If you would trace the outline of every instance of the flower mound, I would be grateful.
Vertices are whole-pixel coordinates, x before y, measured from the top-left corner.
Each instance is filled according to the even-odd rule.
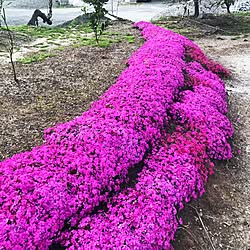
[[[226,76],[230,73],[221,66],[207,58],[197,45],[182,36],[145,22],[140,22],[134,25],[139,28],[146,41],[128,60],[129,67],[121,74],[114,85],[86,112],[68,123],[60,124],[45,131],[45,143],[29,152],[18,154],[0,163],[0,249],[53,249],[59,246],[71,249],[171,249],[171,241],[180,222],[176,217],[177,212],[183,208],[183,203],[202,195],[208,176],[213,170],[211,159],[227,159],[231,157],[231,149],[227,139],[233,135],[233,129],[225,114],[227,110],[225,87],[219,76]],[[133,186],[125,188],[129,179],[128,170],[139,165],[143,166]],[[100,204],[106,204],[102,210]]]

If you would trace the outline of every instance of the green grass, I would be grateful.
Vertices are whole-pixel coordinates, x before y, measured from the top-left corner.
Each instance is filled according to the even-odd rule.
[[[73,23],[66,27],[36,27],[24,25],[18,26],[11,26],[10,29],[15,32],[20,34],[24,34],[31,37],[35,39],[38,38],[46,38],[49,43],[54,44],[60,46],[60,45],[56,40],[70,39],[75,40],[74,43],[78,43],[83,46],[88,45],[93,46],[94,44],[93,39],[88,37],[84,37],[85,34],[92,34],[93,32],[89,25],[90,24],[80,25],[75,25],[73,20]],[[133,43],[135,38],[130,34],[122,35],[118,32],[111,32],[105,31],[100,40],[100,46],[105,47],[109,45],[114,42],[119,42],[125,39],[129,43]],[[0,29],[4,29],[3,27]]]
[[[24,57],[18,60],[18,62],[25,64],[29,64],[35,62],[41,61],[47,58],[56,56],[56,54],[51,52],[38,52],[40,53],[33,54],[29,56]]]
[[[99,47],[105,48],[111,45],[113,42],[114,41],[106,39],[104,40],[100,40],[99,43]]]
[[[238,40],[242,38],[239,36],[234,36],[236,37],[232,37],[231,40]]]
[[[93,32],[89,24],[89,23],[82,25],[77,25],[77,22],[72,22],[69,26],[65,27],[36,27],[24,25],[18,26],[10,26],[10,29],[16,34],[21,34],[28,37],[32,38],[34,40],[40,38],[45,38],[45,42],[41,42],[34,45],[32,47],[39,49],[39,52],[31,54],[22,58],[18,60],[18,62],[26,64],[34,62],[41,61],[47,58],[54,56],[65,49],[67,45],[61,45],[66,42],[69,42],[68,48],[70,46],[77,48],[84,46],[98,46],[104,49],[114,43],[118,43],[124,41],[131,43],[135,43],[135,37],[129,33],[125,34],[125,35],[119,32],[111,32],[106,30],[100,38],[98,45],[94,37]],[[0,29],[4,30],[4,27],[0,27]],[[53,46],[53,49],[49,47]]]
[[[43,38],[41,37],[48,38],[57,39],[61,38],[65,38],[65,39],[71,36],[72,36],[72,32],[75,33],[75,32],[88,33],[92,33],[92,31],[88,23],[84,25],[79,25],[73,26],[75,25],[70,25],[67,27],[37,27],[25,25],[17,26],[10,26],[10,30],[15,31],[13,32],[24,34],[34,38]],[[1,29],[5,29],[3,26]]]
[[[65,47],[63,46],[58,46],[60,47],[56,47],[55,50],[58,51],[64,51],[65,49]]]
[[[34,45],[34,47],[39,48],[43,49],[41,48],[47,48],[50,46],[47,44],[38,44]]]
[[[104,48],[109,46],[113,43],[119,42],[118,40],[114,39],[112,39],[106,36],[102,36],[101,38],[100,36],[99,42],[99,46],[97,43],[94,37],[85,37],[80,39],[82,40],[78,43],[75,43],[73,47],[90,46],[96,47],[97,46]]]
[[[135,41],[135,37],[133,35],[129,34],[126,35],[121,37],[123,38],[129,43],[134,43]]]
[[[124,41],[128,42],[129,43],[133,43],[135,42],[135,38],[133,35],[129,34],[124,35],[118,32],[111,32],[105,31],[101,37],[99,39],[99,46],[97,43],[94,37],[78,37],[78,42],[75,42],[73,46],[73,47],[90,46],[98,46],[104,48],[109,46],[113,43],[118,43]]]
[[[250,11],[238,11],[240,12],[235,12],[234,15],[236,16],[245,17],[249,16],[250,18]]]

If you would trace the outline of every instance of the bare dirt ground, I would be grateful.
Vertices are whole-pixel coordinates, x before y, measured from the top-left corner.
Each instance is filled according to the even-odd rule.
[[[75,49],[69,48],[55,56],[44,61],[25,65],[17,63],[17,69],[20,86],[13,82],[12,75],[9,65],[0,65],[0,160],[22,151],[29,150],[34,146],[42,143],[43,130],[57,123],[69,120],[85,111],[93,101],[97,99],[115,80],[120,73],[126,66],[126,60],[142,43],[139,32],[131,28],[131,24],[127,23],[111,27],[120,32],[135,34],[135,43],[128,43],[124,41],[120,43],[114,44],[107,48],[85,47]],[[233,72],[232,79],[227,80],[228,98],[230,111],[229,115],[235,127],[235,134],[232,142],[234,154],[234,158],[226,162],[218,163],[214,175],[210,177],[204,196],[186,206],[181,215],[184,219],[184,225],[177,231],[176,240],[173,244],[176,250],[201,249],[223,249],[246,250],[250,249],[250,143],[250,116],[249,112],[250,102],[250,44],[245,37],[234,41],[230,36],[219,38],[214,36],[209,38],[195,39],[210,57],[219,61]]]
[[[0,65],[0,114],[1,118],[0,125],[0,160],[22,151],[29,150],[33,147],[43,142],[43,130],[57,123],[67,121],[72,119],[88,109],[91,103],[97,99],[108,87],[114,83],[118,75],[123,71],[126,66],[126,62],[129,57],[142,43],[142,39],[139,35],[139,31],[131,28],[131,23],[121,23],[112,25],[109,29],[115,32],[119,31],[124,34],[133,34],[135,37],[135,43],[126,42],[125,40],[119,43],[115,43],[106,48],[102,48],[86,46],[79,48],[74,48],[70,47],[62,51],[58,51],[56,56],[39,62],[28,64],[17,63],[16,68],[19,85],[14,82],[10,65],[6,64]]]
[[[198,249],[249,250],[250,248],[250,73],[250,43],[248,39],[231,40],[231,36],[223,37],[219,37],[196,39],[195,42],[199,44],[210,57],[220,62],[232,71],[232,79],[226,81],[229,107],[229,116],[234,125],[235,133],[232,142],[234,157],[229,161],[218,163],[213,176],[211,176],[207,185],[206,192],[203,197],[187,206],[181,214],[184,218],[184,226],[177,232],[177,239],[174,244],[175,250]]]

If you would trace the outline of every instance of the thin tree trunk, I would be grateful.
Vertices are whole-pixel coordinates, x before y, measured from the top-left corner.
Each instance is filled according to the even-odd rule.
[[[5,0],[0,0],[0,27],[2,26],[1,19],[2,15],[3,1]]]
[[[224,3],[226,4],[227,12],[228,13],[230,14],[231,12],[230,13],[230,8],[231,4],[229,3]]]
[[[194,0],[194,4],[195,10],[194,16],[196,19],[199,15],[199,0]]]
[[[14,81],[19,84],[19,83],[16,72],[15,65],[15,64],[13,60],[14,44],[14,40],[12,32],[9,28],[8,23],[7,25],[7,20],[5,12],[5,10],[3,7],[2,12],[3,12],[2,17],[8,34],[10,46],[6,49],[9,51],[9,55],[12,68]]]

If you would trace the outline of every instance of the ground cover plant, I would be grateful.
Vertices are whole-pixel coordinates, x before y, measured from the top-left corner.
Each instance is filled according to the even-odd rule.
[[[94,103],[89,111],[67,123],[60,124],[45,131],[45,143],[29,152],[18,154],[0,163],[1,212],[0,233],[2,248],[41,249],[56,246],[66,247],[70,249],[132,249],[169,249],[178,225],[181,221],[175,215],[183,207],[182,203],[201,195],[209,173],[213,171],[212,159],[227,159],[231,157],[230,146],[226,141],[233,133],[231,125],[225,116],[226,108],[225,87],[218,75],[228,76],[229,72],[216,63],[208,59],[196,45],[186,38],[172,32],[148,23],[141,22],[135,25],[141,29],[146,42],[128,61],[129,66],[120,76],[117,81],[98,101]],[[129,169],[138,164],[143,165],[135,186],[121,190],[121,184],[129,181],[127,174]],[[98,206],[102,203],[108,203],[104,210]],[[219,124],[217,118],[215,112],[222,119]],[[200,115],[204,115],[204,119],[200,119]]]

